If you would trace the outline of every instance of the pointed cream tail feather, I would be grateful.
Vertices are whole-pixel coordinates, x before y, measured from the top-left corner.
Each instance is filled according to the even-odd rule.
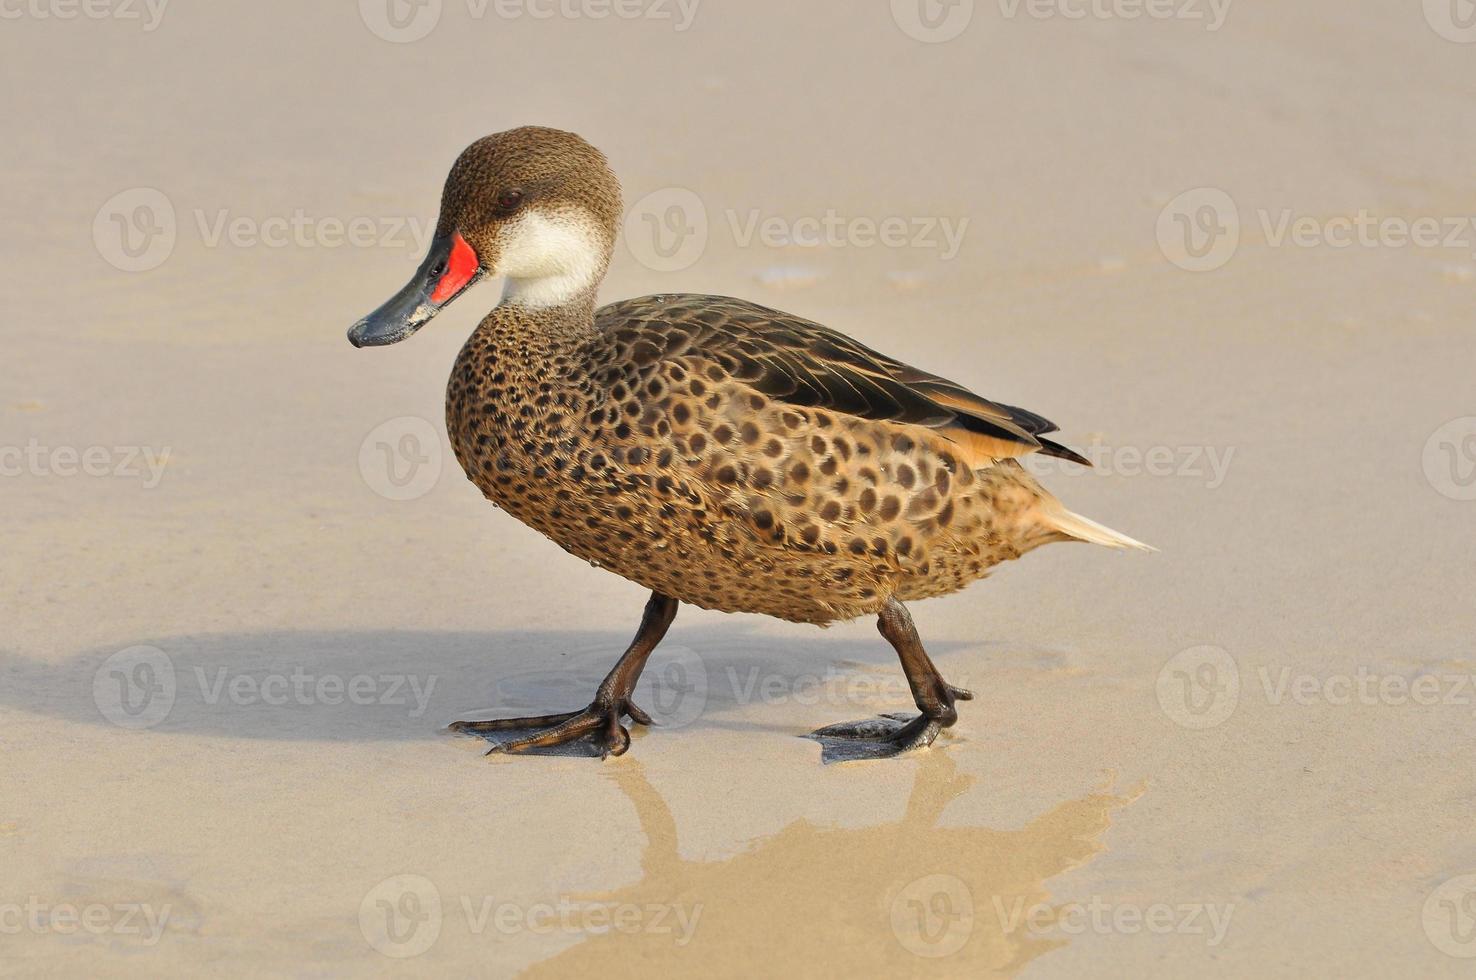
[[[1154,552],[1158,549],[1122,534],[1064,508],[1049,515],[1049,520],[1056,530],[1076,540],[1117,548],[1132,549]]]

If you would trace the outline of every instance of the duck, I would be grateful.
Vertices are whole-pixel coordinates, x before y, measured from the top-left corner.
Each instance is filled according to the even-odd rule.
[[[701,294],[659,294],[598,305],[597,294],[615,249],[622,211],[621,186],[604,153],[575,133],[529,125],[483,137],[464,149],[449,171],[429,252],[407,285],[347,332],[356,349],[403,342],[486,277],[504,281],[500,299],[467,340],[452,368],[446,392],[446,425],[456,460],[486,499],[575,556],[650,590],[636,635],[584,708],[538,716],[455,722],[450,730],[487,739],[490,753],[523,753],[581,744],[603,759],[627,752],[632,725],[653,724],[632,697],[643,668],[683,605],[823,626],[869,616],[896,653],[919,713],[824,726],[810,737],[865,743],[858,757],[887,758],[927,747],[958,719],[956,704],[974,695],[947,682],[927,654],[906,603],[958,592],[999,565],[1053,542],[1085,542],[1124,550],[1150,547],[1066,509],[1019,461],[1033,453],[1090,465],[1081,455],[1049,437],[1058,427],[1036,413],[987,399],[952,381],[885,355],[830,327],[743,299]]]

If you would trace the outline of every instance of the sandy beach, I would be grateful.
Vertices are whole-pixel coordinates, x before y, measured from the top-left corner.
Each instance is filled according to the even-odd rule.
[[[6,78],[0,382],[0,749],[0,974],[20,976],[1226,976],[1468,976],[1476,960],[1476,606],[1471,600],[1476,549],[1476,30],[1460,0],[997,0],[786,3],[721,0],[339,0],[323,3],[0,2],[0,73]],[[472,139],[529,122],[576,131],[604,150],[623,182],[627,217],[602,299],[681,291],[741,296],[823,322],[894,356],[1055,420],[1093,470],[1046,459],[1028,464],[1069,507],[1161,549],[1043,548],[957,595],[913,604],[919,630],[948,679],[979,694],[930,750],[896,761],[823,765],[811,729],[913,707],[895,657],[865,619],[826,630],[684,608],[637,690],[659,720],[621,759],[483,757],[484,743],[444,732],[452,720],[582,706],[634,632],[646,592],[570,555],[485,502],[452,457],[442,416],[449,366],[499,290],[482,284],[407,344],[356,352],[343,331],[399,287],[424,256],[448,165]]]

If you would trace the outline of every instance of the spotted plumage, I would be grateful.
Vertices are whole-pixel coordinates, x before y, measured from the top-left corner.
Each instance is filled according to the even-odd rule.
[[[1043,419],[979,399],[973,415],[928,398],[928,386],[953,387],[810,322],[733,298],[669,294],[619,302],[600,309],[588,325],[549,332],[516,307],[501,307],[473,334],[456,363],[448,390],[448,429],[461,466],[488,498],[576,555],[659,592],[702,607],[819,624],[878,612],[888,598],[911,600],[956,591],[998,563],[1067,535],[1050,523],[1051,499],[1012,458],[1040,445],[1029,433],[1050,431]]]
[[[1086,462],[1048,437],[1056,427],[1034,413],[989,401],[955,383],[901,363],[819,324],[735,298],[685,294],[646,296],[596,308],[594,295],[610,258],[619,211],[619,187],[598,151],[570,133],[528,128],[479,140],[458,160],[447,183],[435,247],[410,287],[350,332],[357,345],[401,340],[485,273],[505,276],[504,298],[469,338],[453,369],[447,392],[447,425],[458,461],[486,498],[576,555],[651,589],[654,596],[640,635],[588,710],[540,719],[550,730],[498,746],[528,749],[587,736],[617,754],[629,742],[618,719],[644,715],[629,700],[630,687],[680,602],[819,625],[872,613],[901,655],[923,715],[884,741],[895,749],[925,744],[952,719],[957,689],[946,686],[928,661],[900,602],[955,592],[999,564],[1052,541],[1083,540],[1120,547],[1142,546],[1064,509],[1017,461],[1033,451]],[[506,721],[463,725],[464,730],[490,733],[518,727]]]

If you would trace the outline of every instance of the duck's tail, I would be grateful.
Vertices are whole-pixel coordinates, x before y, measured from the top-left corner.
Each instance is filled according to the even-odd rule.
[[[1123,549],[1132,549],[1153,552],[1157,549],[1068,510],[1063,505],[1048,510],[1047,519],[1053,529],[1069,539]]]

